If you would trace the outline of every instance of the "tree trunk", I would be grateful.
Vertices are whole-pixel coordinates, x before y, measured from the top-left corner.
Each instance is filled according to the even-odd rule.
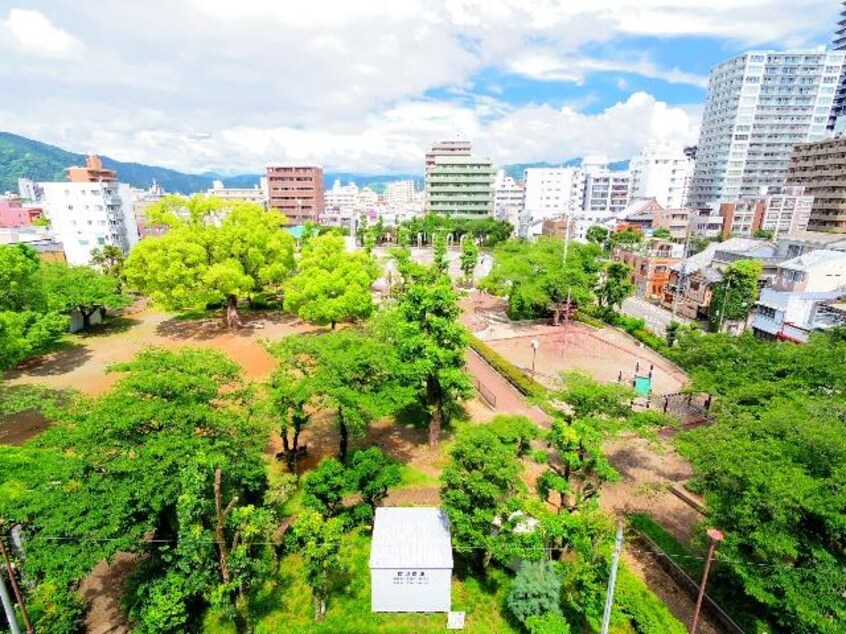
[[[288,437],[288,429],[282,429],[281,434],[283,446],[283,451],[286,456],[290,460],[291,449]]]
[[[225,313],[225,323],[228,328],[237,328],[241,326],[241,322],[237,310],[237,296],[231,293],[227,298],[227,307]]]
[[[94,312],[99,309],[94,309],[88,312],[80,308],[80,312],[83,320],[83,331],[88,331],[91,325],[90,320]]]
[[[433,407],[432,417],[429,426],[429,444],[431,448],[436,449],[439,447],[442,426],[444,417],[443,402],[440,386],[434,377],[427,378],[427,399]]]
[[[326,609],[326,601],[324,596],[315,593],[313,597],[314,601],[315,621],[320,621],[324,618]]]
[[[331,321],[331,330],[335,330],[336,328],[336,321]]]
[[[338,421],[340,436],[340,460],[342,464],[346,464],[348,450],[349,432],[344,416],[342,407],[339,407],[338,412]]]

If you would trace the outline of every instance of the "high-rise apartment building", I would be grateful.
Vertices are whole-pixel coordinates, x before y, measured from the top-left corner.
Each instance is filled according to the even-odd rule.
[[[688,205],[701,208],[712,202],[730,201],[760,195],[761,190],[778,188],[783,184],[793,145],[820,139],[827,135],[827,127],[844,60],[844,52],[794,51],[782,52],[752,51],[716,66],[710,76],[708,98],[703,116],[694,174],[688,199]]]
[[[392,208],[399,208],[407,206],[413,202],[415,193],[415,186],[413,180],[402,180],[387,183],[385,187],[384,200],[387,205]]]
[[[435,165],[436,157],[440,156],[451,157],[467,157],[471,156],[471,141],[457,139],[455,140],[449,140],[434,142],[426,153],[426,172]]]
[[[616,215],[626,210],[631,200],[631,174],[627,172],[618,172],[605,169],[590,169],[587,174],[585,182],[583,211],[582,216],[588,219],[595,220]]]
[[[520,229],[524,209],[524,187],[522,183],[516,181],[512,177],[506,176],[504,170],[499,170],[496,175],[494,187],[494,215],[496,219],[508,222],[514,227],[515,231]]]
[[[841,77],[838,89],[836,95],[829,122],[829,128],[833,130],[836,129],[841,132],[846,130],[846,96],[846,67],[841,72]],[[836,51],[846,51],[846,1],[844,1],[833,41],[832,48]]]
[[[116,181],[82,182],[34,182],[21,178],[20,188],[23,195],[32,196],[32,201],[42,206],[56,240],[63,244],[67,262],[73,265],[81,265],[90,263],[92,249],[114,244],[126,253],[138,242],[139,236],[133,211],[130,185]]]
[[[812,231],[829,231],[846,233],[846,136],[840,136],[833,139],[796,145],[792,154],[786,178],[787,185],[803,187],[806,195],[814,197],[807,228]]]
[[[308,222],[317,223],[318,217],[324,210],[323,170],[321,166],[313,165],[304,165],[284,164],[267,166],[268,207],[276,210],[285,215],[291,225],[302,225]]]
[[[636,198],[655,198],[660,205],[671,208],[682,208],[686,202],[694,167],[694,160],[687,154],[684,147],[665,144],[649,143],[637,157],[633,158],[630,165],[631,179],[631,197]]]
[[[761,230],[770,232],[775,236],[807,230],[811,210],[814,200],[813,196],[806,195],[803,187],[785,187],[778,193],[759,198],[747,198],[720,204],[720,214],[723,223],[722,238],[737,237],[756,237],[755,233]]]
[[[427,212],[463,217],[474,217],[489,216],[493,214],[495,170],[490,159],[458,156],[436,156],[434,165],[427,170],[426,180],[427,194]]]

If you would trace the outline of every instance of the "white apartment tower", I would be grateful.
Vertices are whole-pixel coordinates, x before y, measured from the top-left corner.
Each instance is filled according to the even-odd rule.
[[[50,221],[53,234],[63,244],[67,261],[72,265],[84,265],[90,262],[92,250],[107,245],[114,245],[126,253],[139,241],[139,235],[133,211],[131,188],[128,184],[111,181],[89,182],[44,182],[34,183],[21,178],[20,189],[43,206],[45,214]]]
[[[659,204],[665,208],[682,208],[686,202],[694,167],[694,161],[685,152],[683,147],[667,144],[649,143],[637,157],[633,158],[630,165],[631,179],[631,198],[655,198]]]
[[[710,76],[709,91],[701,128],[695,169],[688,200],[689,206],[701,208],[712,202],[728,201],[757,196],[762,188],[778,188],[783,184],[793,145],[824,138],[846,53],[807,50],[782,52],[752,51],[714,67]]]
[[[585,173],[581,168],[571,167],[561,167],[557,168],[529,168],[524,171],[525,195],[525,215],[523,223],[528,229],[521,228],[521,234],[540,234],[543,220],[570,215],[574,217],[581,211],[585,188]]]
[[[519,229],[524,209],[524,185],[505,175],[504,170],[498,170],[494,184],[494,215],[496,219],[506,221],[514,227],[515,231]]]

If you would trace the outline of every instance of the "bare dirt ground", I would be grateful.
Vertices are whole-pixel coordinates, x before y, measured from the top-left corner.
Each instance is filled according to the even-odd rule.
[[[85,621],[86,631],[90,634],[124,634],[131,631],[120,605],[128,577],[134,569],[139,559],[136,555],[127,553],[118,553],[111,565],[104,561],[97,565],[81,585],[80,594],[89,606]]]

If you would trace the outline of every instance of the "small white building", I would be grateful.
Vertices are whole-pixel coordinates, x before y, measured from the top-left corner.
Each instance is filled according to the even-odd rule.
[[[400,507],[381,507],[376,509],[370,559],[371,581],[371,603],[373,612],[449,612],[451,608],[451,586],[453,562],[449,521],[444,510],[433,507],[404,508]]]

